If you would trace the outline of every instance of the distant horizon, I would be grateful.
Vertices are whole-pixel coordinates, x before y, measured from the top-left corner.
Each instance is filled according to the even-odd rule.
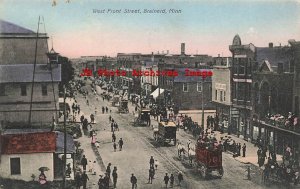
[[[49,34],[49,48],[51,48],[51,37],[53,37],[54,50],[62,55],[71,59],[78,58],[82,56],[107,56],[114,57],[119,53],[135,53],[150,54],[169,50],[169,54],[180,54],[180,44],[185,43],[186,54],[194,55],[201,54],[215,57],[219,55],[225,57],[231,56],[229,48],[235,35],[239,35],[243,44],[251,43],[258,47],[267,47],[271,41],[275,46],[287,45],[289,39],[300,40],[300,0],[243,0],[239,1],[233,0],[203,0],[199,1],[189,0],[132,0],[124,1],[116,0],[112,1],[108,0],[70,0],[70,4],[62,0],[57,0],[57,6],[51,6],[51,1],[37,0],[26,0],[22,1],[12,0],[2,0],[0,8],[0,19],[16,24],[36,32],[37,28],[38,17],[42,15],[45,25],[41,25],[40,32]],[[140,13],[124,13],[127,9]],[[145,9],[157,13],[143,13]],[[170,12],[177,9],[177,13]],[[111,13],[119,11],[122,13]],[[164,9],[166,13],[162,13]]]

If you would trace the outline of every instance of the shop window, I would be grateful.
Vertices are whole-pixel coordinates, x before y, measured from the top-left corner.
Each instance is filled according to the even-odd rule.
[[[183,92],[188,92],[188,84],[187,83],[183,83]]]
[[[27,96],[27,89],[26,84],[22,84],[20,85],[21,91],[21,96]]]
[[[47,96],[47,84],[43,84],[41,85],[42,89],[42,94],[43,96]]]

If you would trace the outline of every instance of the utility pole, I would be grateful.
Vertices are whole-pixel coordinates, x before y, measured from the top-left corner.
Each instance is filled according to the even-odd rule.
[[[66,155],[67,149],[66,149],[67,147],[66,142],[67,144],[67,140],[66,137],[67,139],[66,128],[66,89],[65,85],[63,86],[64,90],[64,149],[63,164],[63,188],[66,189]]]
[[[204,101],[203,96],[204,98],[203,92],[204,94],[204,77],[202,78],[201,87],[201,95],[202,109],[202,115],[201,126],[204,130]]]

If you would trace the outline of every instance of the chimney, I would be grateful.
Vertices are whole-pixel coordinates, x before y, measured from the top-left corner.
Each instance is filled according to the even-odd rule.
[[[181,43],[181,55],[185,55],[185,43]]]
[[[167,54],[169,54],[169,50],[167,50]]]
[[[283,63],[278,63],[277,68],[277,72],[278,74],[282,74],[283,72]]]
[[[269,44],[269,48],[273,48],[273,43],[270,42]]]
[[[220,57],[220,54],[218,54],[218,57]]]

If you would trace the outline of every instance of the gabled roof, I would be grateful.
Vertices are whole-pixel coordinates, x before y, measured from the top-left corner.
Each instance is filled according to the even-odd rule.
[[[34,65],[32,64],[16,64],[14,65],[0,65],[0,83],[23,82],[32,82],[33,71]],[[38,64],[36,65],[35,76],[35,82],[51,82],[51,73],[49,69],[47,64]],[[59,63],[57,67],[56,68],[53,64],[52,69],[52,71],[53,81],[57,82],[61,81],[61,66]]]
[[[17,25],[0,19],[0,33],[5,34],[33,34],[36,33],[32,31],[23,27]]]
[[[55,152],[56,148],[56,133],[54,132],[44,132],[42,133],[30,133],[20,134],[2,135],[2,144],[1,154],[21,154],[40,153],[51,153]]]
[[[266,71],[273,72],[274,71],[271,65],[268,60],[267,60],[263,61],[263,62],[260,67],[259,70],[262,71]]]

